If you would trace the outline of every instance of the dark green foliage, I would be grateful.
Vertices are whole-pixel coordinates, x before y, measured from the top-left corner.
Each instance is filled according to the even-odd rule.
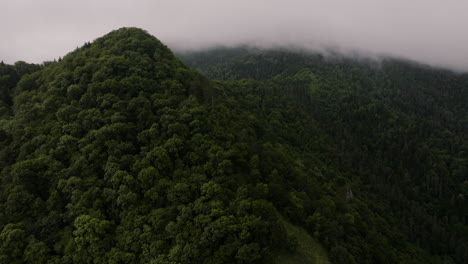
[[[15,89],[6,91],[5,107],[11,108],[12,117],[1,119],[1,176],[0,199],[1,261],[11,263],[31,262],[46,263],[257,263],[268,257],[273,235],[278,237],[272,227],[277,215],[264,190],[262,195],[254,196],[247,183],[238,186],[235,180],[236,174],[246,174],[249,168],[242,168],[232,159],[249,160],[251,152],[233,137],[229,142],[221,140],[230,128],[217,126],[211,122],[219,118],[218,109],[211,109],[203,103],[205,92],[215,88],[197,73],[185,67],[163,44],[142,30],[131,28],[117,30],[67,55],[59,62],[50,63],[41,70],[6,83]]]
[[[145,31],[134,28],[122,28],[85,45],[59,60],[39,67],[23,63],[0,65],[1,106],[0,136],[0,263],[271,263],[277,252],[292,256],[302,241],[312,241],[308,235],[298,239],[291,236],[285,219],[306,230],[328,250],[330,260],[335,263],[467,263],[468,141],[467,77],[440,70],[430,69],[404,62],[387,60],[375,67],[343,58],[278,51],[251,50],[246,48],[185,54],[182,58],[212,78],[226,81],[209,81],[176,58],[169,49]]]
[[[14,91],[21,77],[33,73],[41,68],[41,66],[33,64],[29,64],[22,61],[18,61],[13,65],[8,65],[2,62],[0,64],[0,118],[5,118],[12,113],[10,113],[10,109],[12,102],[12,98],[15,91]]]
[[[457,263],[467,263],[466,249],[468,238],[466,231],[468,206],[463,191],[467,181],[468,125],[467,121],[468,103],[468,76],[422,66],[409,62],[386,59],[379,62],[350,60],[336,55],[327,57],[299,52],[250,50],[242,48],[224,52],[220,49],[181,55],[184,61],[206,75],[216,79],[233,80],[247,78],[261,81],[231,81],[229,85],[235,91],[231,93],[242,108],[255,113],[263,130],[272,142],[283,142],[295,150],[307,176],[294,180],[303,188],[305,196],[294,196],[298,208],[285,207],[284,185],[274,188],[279,191],[275,204],[285,214],[306,226],[329,250],[331,260],[337,263],[361,263],[442,262],[451,260]],[[253,63],[255,70],[244,71],[238,69],[244,65],[248,66]],[[420,248],[437,256],[430,259]],[[304,210],[308,202],[311,206],[310,214]],[[318,190],[306,189],[317,186]],[[323,171],[317,174],[317,168]]]

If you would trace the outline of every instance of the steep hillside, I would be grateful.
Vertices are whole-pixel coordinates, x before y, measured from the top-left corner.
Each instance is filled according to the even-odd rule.
[[[296,138],[296,145],[307,153],[318,148],[317,140],[311,140],[312,135],[322,134],[332,158],[330,166],[345,178],[347,193],[359,198],[377,217],[376,227],[369,227],[369,215],[362,219],[367,223],[355,230],[362,233],[364,228],[372,233],[361,242],[346,230],[346,223],[338,223],[338,242],[348,250],[368,244],[368,253],[387,240],[396,249],[406,241],[435,255],[445,256],[457,263],[467,263],[467,219],[468,205],[466,200],[468,181],[468,75],[392,59],[385,59],[379,62],[363,59],[359,61],[336,55],[327,56],[282,50],[264,50],[241,48],[224,50],[218,49],[181,54],[182,61],[214,79],[233,80],[240,86],[247,82],[255,82],[255,88],[244,94],[244,98],[257,98],[258,109],[264,109],[265,101],[270,100],[276,104],[288,97],[292,105],[278,111],[284,113],[294,107],[301,108],[314,128],[311,132],[304,132]],[[330,236],[319,233],[323,226],[316,223],[309,225],[309,232],[318,234],[324,244],[329,244]],[[265,117],[270,131],[282,131],[273,125],[277,118]],[[396,263],[390,254],[383,258],[379,257],[372,262]],[[296,129],[292,129],[285,134],[285,138],[300,132]],[[314,219],[301,216],[305,225]],[[396,232],[393,237],[382,230]],[[295,142],[288,138],[288,144]],[[360,256],[358,262],[364,262]]]
[[[142,30],[131,28],[117,30],[82,47],[64,57],[62,61],[50,64],[39,71],[23,77],[13,91],[12,117],[1,121],[1,130],[0,243],[0,263],[207,263],[256,262],[267,257],[274,243],[282,243],[282,232],[274,230],[275,215],[270,214],[272,206],[265,198],[267,190],[263,185],[242,183],[237,185],[236,174],[248,175],[248,161],[251,156],[248,145],[233,138],[227,132],[229,127],[218,127],[222,113],[208,107],[200,102],[203,89],[210,89],[210,84],[199,75],[186,67],[160,42]]]
[[[467,76],[396,61],[384,61],[378,68],[353,60],[290,52],[243,49],[187,54],[180,57],[187,64],[197,68],[215,82],[187,67],[163,44],[145,31],[134,28],[122,28],[84,45],[55,62],[18,71],[18,65],[0,65],[1,101],[0,134],[0,263],[321,263],[468,263],[468,239],[468,141]]]

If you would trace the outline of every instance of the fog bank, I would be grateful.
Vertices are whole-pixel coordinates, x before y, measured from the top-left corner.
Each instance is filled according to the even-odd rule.
[[[143,28],[175,50],[199,49],[217,45],[234,46],[245,44],[263,47],[290,46],[319,50],[329,47],[346,52],[357,52],[372,55],[385,55],[402,57],[433,65],[468,71],[468,37],[466,33],[468,22],[468,2],[452,0],[439,1],[431,0],[394,1],[370,0],[341,1],[337,0],[292,0],[288,1],[270,0],[238,0],[234,1],[206,0],[145,0],[123,1],[119,0],[81,1],[59,0],[0,1],[0,31],[2,38],[0,45],[0,60],[10,63],[20,60],[38,63],[62,56],[86,42],[103,35],[114,29],[132,26]]]

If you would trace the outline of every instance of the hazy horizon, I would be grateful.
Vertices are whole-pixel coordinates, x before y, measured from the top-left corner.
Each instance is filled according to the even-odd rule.
[[[195,50],[218,46],[230,46],[247,45],[264,48],[273,47],[293,47],[319,51],[330,47],[345,54],[356,53],[367,56],[383,55],[407,59],[430,65],[468,72],[468,36],[463,34],[468,17],[464,13],[468,8],[468,2],[449,0],[444,2],[431,0],[397,1],[369,0],[343,1],[336,0],[320,1],[304,1],[300,0],[284,1],[275,0],[239,1],[189,0],[161,1],[140,0],[132,1],[89,1],[38,0],[34,1],[20,0],[0,2],[0,8],[4,13],[0,18],[3,40],[0,44],[0,59],[10,64],[20,60],[37,63],[56,59],[84,44],[121,27],[141,27],[175,50]]]

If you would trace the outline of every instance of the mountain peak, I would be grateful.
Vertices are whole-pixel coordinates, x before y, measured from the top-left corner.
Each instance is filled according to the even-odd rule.
[[[99,38],[94,42],[97,42],[109,40],[120,40],[131,39],[146,40],[150,39],[154,41],[154,40],[160,42],[156,38],[147,32],[147,31],[140,28],[132,27],[122,27],[122,28],[114,30]]]
[[[158,88],[162,90],[168,89],[175,93],[184,94],[189,86],[193,91],[196,86],[190,81],[199,78],[195,71],[189,70],[164,44],[144,30],[137,28],[120,28],[90,42],[86,43],[81,47],[68,54],[57,63],[50,64],[50,67],[45,67],[44,72],[36,74],[33,78],[42,78],[43,82],[52,82],[61,84],[59,89],[68,91],[70,86],[79,87],[74,93],[69,99],[81,100],[82,95],[91,89],[93,96],[100,93],[109,93],[109,92],[134,96],[140,92]],[[23,81],[16,87],[17,92],[38,89],[42,82],[33,81],[29,82]],[[112,81],[120,83],[113,89],[94,89],[98,86],[107,85]],[[169,85],[160,85],[165,81],[170,81],[177,84],[177,89]]]
[[[174,59],[175,57],[172,53],[163,43],[143,29],[132,27],[129,28],[125,27],[113,31],[97,39],[91,43],[86,44],[82,47],[85,48],[90,47],[95,50],[107,50],[104,55],[111,53],[114,55],[122,55],[127,52],[137,52],[143,55],[144,54],[153,57],[155,52],[158,52],[160,56],[164,55],[164,57]],[[91,54],[95,56],[103,54]]]
[[[161,80],[173,77],[178,69],[186,69],[179,59],[176,58],[172,51],[156,38],[143,29],[135,28],[121,28],[113,31],[91,42],[87,42],[81,47],[65,56],[57,69],[64,68],[70,71],[75,75],[77,80],[90,79],[83,83],[88,83],[94,81],[103,81],[110,78],[125,78],[131,76],[136,76],[161,81]]]

